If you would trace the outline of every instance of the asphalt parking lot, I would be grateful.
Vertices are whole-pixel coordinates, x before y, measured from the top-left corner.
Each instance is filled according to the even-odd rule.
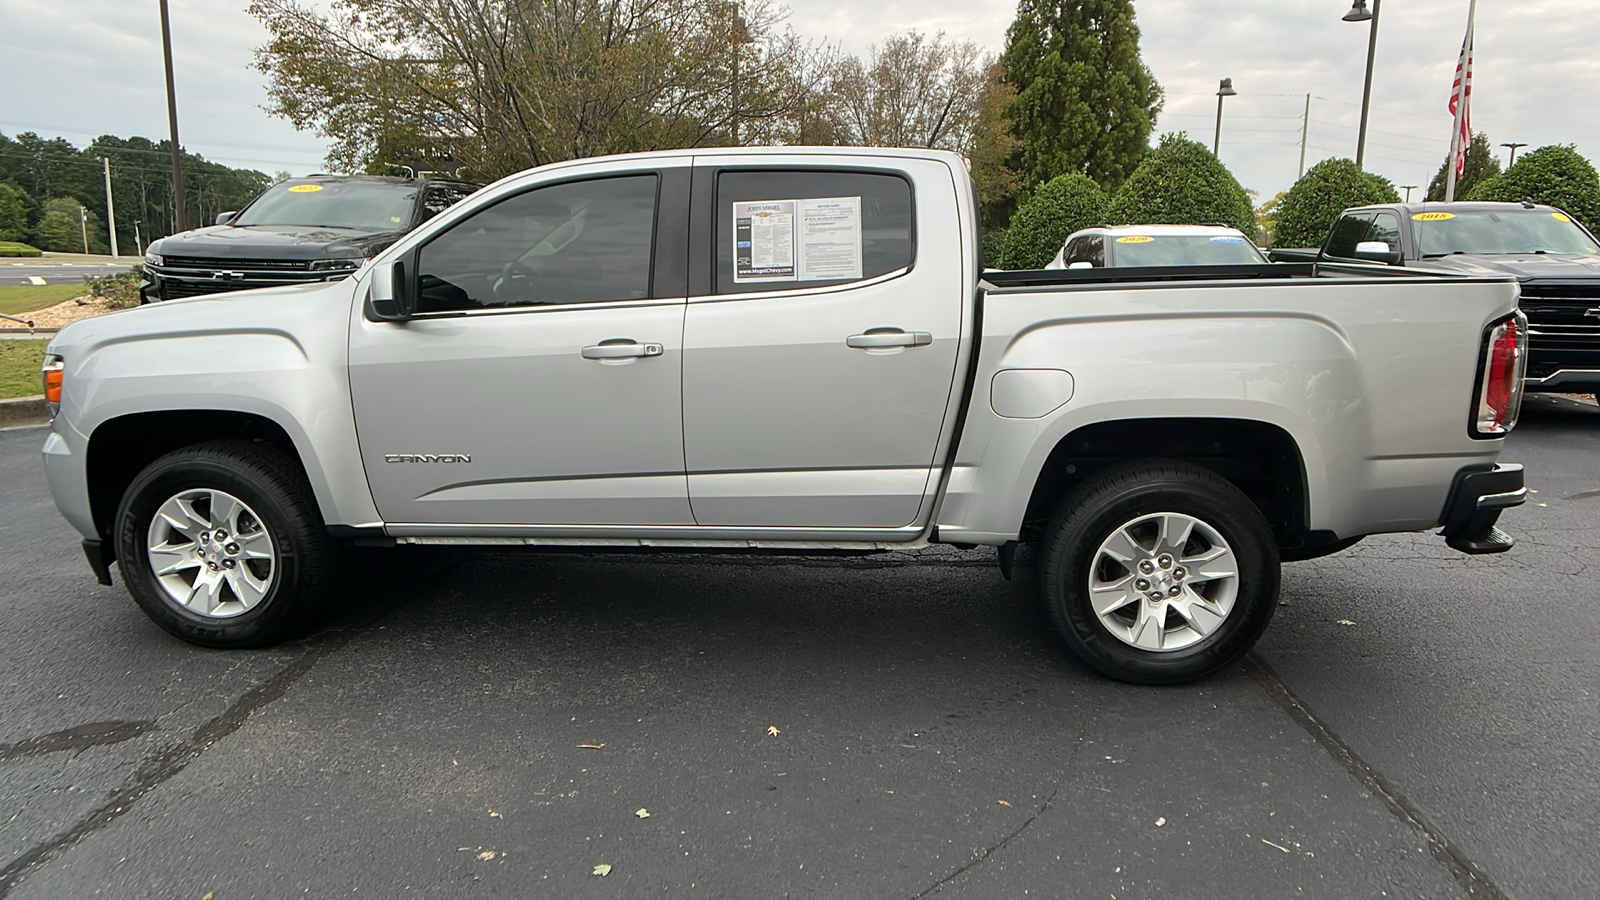
[[[1600,667],[1600,410],[1565,398],[1531,398],[1505,458],[1527,464],[1533,500],[1501,521],[1520,543],[1503,557],[1464,557],[1428,534],[1376,537],[1338,556],[1285,567],[1285,602],[1250,663],[1195,685],[1153,690],[1105,681],[1068,660],[1033,601],[1026,572],[1005,583],[985,550],[847,560],[404,553],[368,557],[353,568],[326,628],[307,640],[261,652],[204,651],[175,641],[146,620],[121,589],[97,586],[46,493],[37,454],[43,429],[0,431],[0,898],[555,897],[1101,897],[1551,898],[1592,896],[1600,878]]]

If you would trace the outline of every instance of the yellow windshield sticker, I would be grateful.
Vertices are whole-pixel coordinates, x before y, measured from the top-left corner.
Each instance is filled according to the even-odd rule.
[[[1572,222],[1571,218],[1566,214],[1559,212],[1555,212],[1551,214],[1553,218],[1563,222]]]
[[[389,220],[393,223],[401,223],[401,217],[397,216],[391,216]]]
[[[1413,221],[1438,221],[1451,219],[1455,217],[1455,214],[1446,212],[1426,212],[1413,215]]]
[[[1115,240],[1119,243],[1139,243],[1150,242],[1154,240],[1152,236],[1136,235],[1119,237]]]
[[[302,184],[300,185],[291,186],[288,190],[295,193],[305,193],[318,192],[323,190],[322,185],[310,184]]]

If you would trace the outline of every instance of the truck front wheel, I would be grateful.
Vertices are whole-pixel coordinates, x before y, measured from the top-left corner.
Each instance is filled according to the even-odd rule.
[[[1270,527],[1256,506],[1238,488],[1208,469],[1177,461],[1148,461],[1115,466],[1086,481],[1070,493],[1047,528],[1040,550],[1040,575],[1043,598],[1051,618],[1073,654],[1103,674],[1129,682],[1151,684],[1183,683],[1210,674],[1238,660],[1256,641],[1274,613],[1279,593],[1279,560]]]
[[[224,648],[264,646],[293,636],[306,625],[329,581],[332,549],[304,476],[293,463],[265,445],[244,441],[214,441],[177,450],[152,462],[129,485],[119,507],[114,530],[121,573],[133,597],[149,617],[172,634],[195,644]]]

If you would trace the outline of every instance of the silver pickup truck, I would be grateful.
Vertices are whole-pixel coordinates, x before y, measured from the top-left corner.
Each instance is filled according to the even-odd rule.
[[[114,562],[134,598],[159,625],[195,644],[231,647],[270,644],[304,629],[327,593],[345,543],[865,553],[937,543],[993,546],[1008,577],[1019,541],[1035,543],[1043,600],[1071,652],[1111,677],[1153,683],[1191,680],[1238,660],[1264,630],[1278,602],[1280,563],[1342,550],[1368,534],[1438,528],[1456,550],[1483,554],[1511,547],[1496,517],[1525,498],[1521,467],[1496,462],[1518,412],[1526,336],[1514,280],[1324,264],[982,273],[974,189],[960,157],[935,150],[741,149],[667,152],[552,164],[493,184],[404,237],[344,281],[172,301],[73,324],[49,345],[44,383],[57,414],[43,451],[50,488],[104,584]]]

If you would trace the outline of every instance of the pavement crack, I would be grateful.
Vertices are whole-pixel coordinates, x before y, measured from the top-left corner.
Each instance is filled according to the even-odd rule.
[[[92,747],[118,743],[133,739],[153,729],[156,724],[151,721],[104,721],[86,724],[26,739],[10,744],[0,744],[0,761],[4,761],[64,751],[81,751]]]
[[[973,858],[947,875],[912,897],[911,900],[919,900],[972,869],[981,864],[1024,832],[1051,807],[1060,789],[1061,785],[1057,784],[1039,808],[1026,820],[997,843],[985,849]]]
[[[1373,768],[1317,717],[1269,665],[1253,652],[1245,657],[1244,668],[1269,696],[1365,788],[1380,800],[1390,812],[1417,832],[1435,859],[1444,866],[1469,897],[1490,900],[1507,900],[1506,896],[1491,879],[1442,833],[1411,800],[1384,776]]]

